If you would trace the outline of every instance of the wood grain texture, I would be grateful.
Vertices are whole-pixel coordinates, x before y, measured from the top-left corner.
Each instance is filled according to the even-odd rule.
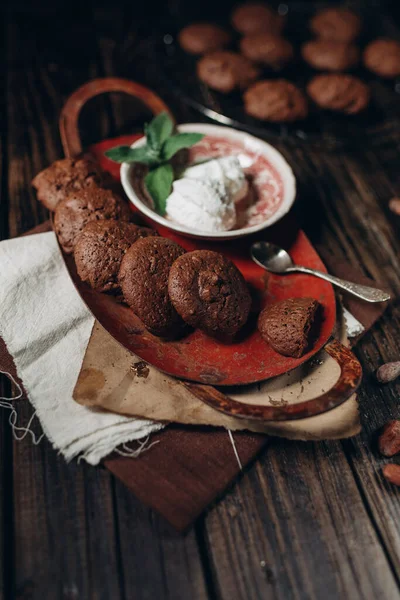
[[[282,599],[313,598],[386,598],[397,597],[397,583],[359,493],[350,468],[339,443],[297,444],[286,442],[283,448],[280,443],[272,444],[254,470],[245,477],[240,488],[207,517],[207,538],[221,598],[277,598]],[[220,530],[228,531],[225,536],[217,535]],[[245,552],[237,552],[238,548],[246,548]],[[227,581],[228,565],[230,576]]]
[[[133,497],[130,491],[115,479],[116,525],[119,538],[119,558],[123,573],[123,597],[130,598],[134,594],[144,600],[152,600],[156,598],[162,600],[185,600],[189,598],[196,600],[204,600],[208,598],[206,578],[202,567],[200,554],[194,529],[185,535],[178,533],[160,517],[152,512]]]
[[[75,464],[67,465],[51,448],[46,440],[39,445],[16,443],[14,450],[14,513],[16,570],[15,577],[15,588],[17,597],[43,598],[45,593],[50,598],[110,598],[119,596],[117,558],[115,552],[115,544],[110,476],[104,470],[91,470]],[[19,412],[22,423],[29,418],[30,408],[27,403],[22,403]]]
[[[296,212],[312,242],[324,245],[327,251],[380,281],[394,293],[396,300],[386,314],[362,340],[356,351],[365,373],[360,393],[360,411],[365,431],[352,441],[311,444],[276,441],[225,497],[182,539],[104,471],[62,461],[45,441],[33,447],[29,438],[14,443],[7,423],[8,415],[0,410],[0,599],[19,598],[100,598],[117,600],[130,598],[261,599],[357,598],[391,600],[400,597],[400,491],[383,480],[380,470],[385,461],[378,456],[374,443],[375,432],[389,419],[400,417],[399,401],[400,382],[378,387],[371,374],[383,361],[399,359],[400,311],[398,297],[400,290],[399,240],[400,222],[387,208],[389,198],[400,195],[398,160],[400,132],[367,147],[327,154],[308,146],[278,145],[295,170],[300,185]],[[183,122],[200,119],[159,84],[156,72],[146,60],[146,38],[151,28],[152,4],[145,3],[141,21],[132,2],[97,3],[95,8],[85,3],[66,3],[23,0],[2,13],[1,27],[7,30],[0,43],[7,45],[7,79],[0,60],[0,73],[5,85],[0,87],[1,123],[1,164],[0,227],[2,236],[19,234],[47,217],[29,186],[31,176],[62,154],[57,128],[58,114],[67,95],[90,77],[110,75],[129,77],[155,88]],[[141,119],[130,101],[120,96],[95,99],[81,117],[85,144],[135,129]],[[20,422],[26,422],[32,413],[29,405],[21,405]]]

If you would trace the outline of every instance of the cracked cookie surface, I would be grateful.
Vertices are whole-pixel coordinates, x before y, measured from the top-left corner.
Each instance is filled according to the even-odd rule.
[[[119,276],[119,281],[125,300],[149,331],[155,335],[162,337],[174,337],[182,331],[184,324],[170,300],[168,293],[168,278],[172,264],[185,252],[183,248],[169,239],[158,237],[147,237],[136,242],[126,253],[122,261]]]
[[[68,158],[56,161],[48,167],[36,175],[32,181],[32,185],[37,191],[37,197],[49,210],[54,211],[60,201],[72,193],[91,186],[96,186],[100,187],[103,184],[105,176],[100,167],[94,161],[87,158],[81,158],[75,159]]]
[[[125,221],[109,220],[94,221],[87,224],[77,238],[74,250],[74,256],[78,274],[82,280],[87,282],[92,288],[102,292],[119,290],[118,275],[122,259],[129,247],[141,238],[159,235],[156,231],[146,227],[141,227]]]
[[[344,74],[327,74],[314,77],[308,85],[307,90],[308,94],[317,105],[323,108],[348,114],[357,114],[366,108],[370,100],[370,90],[368,86],[358,78]]]
[[[174,306],[185,322],[192,326],[203,330],[210,335],[215,336],[225,335],[234,336],[246,322],[249,314],[251,303],[250,295],[244,278],[235,265],[227,258],[216,252],[205,250],[200,250],[187,253],[176,260],[171,268],[168,287],[169,295]]]
[[[243,96],[246,113],[261,120],[276,122],[292,122],[306,117],[308,113],[308,105],[307,100],[302,91],[289,81],[282,79],[277,80],[266,80],[257,82],[248,89]]]
[[[304,297],[299,298],[290,298],[268,306],[260,313],[258,321],[258,328],[263,339],[270,344],[273,349],[281,355],[299,358],[309,349],[311,333],[317,311],[320,305],[316,299]]]
[[[130,210],[126,203],[116,194],[110,190],[92,187],[70,194],[67,198],[60,201],[56,208],[54,219],[54,228],[61,246],[65,252],[69,254],[73,252],[76,241],[78,235],[89,222],[110,219],[128,221],[130,217]]]

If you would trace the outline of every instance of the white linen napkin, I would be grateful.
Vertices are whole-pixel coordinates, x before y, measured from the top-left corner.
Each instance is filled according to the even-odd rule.
[[[55,448],[68,460],[79,455],[92,465],[96,464],[121,444],[147,437],[150,433],[162,428],[161,424],[94,410],[78,405],[71,397],[80,369],[94,320],[75,289],[64,264],[53,232],[48,232],[0,242],[0,334],[14,359],[17,371],[46,435]]]

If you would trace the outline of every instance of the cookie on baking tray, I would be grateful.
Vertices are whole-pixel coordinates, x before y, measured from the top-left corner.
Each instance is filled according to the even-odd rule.
[[[385,78],[392,78],[400,76],[400,42],[390,39],[384,38],[380,38],[371,42],[365,49],[363,56],[364,65],[371,71]]]
[[[360,52],[357,46],[348,43],[319,39],[308,41],[302,46],[301,51],[304,60],[311,66],[316,69],[331,71],[344,71],[355,67],[359,63],[360,57]]]
[[[237,89],[245,89],[259,77],[260,73],[259,68],[255,65],[246,57],[234,52],[226,51],[216,51],[205,55],[197,62],[197,74],[200,80],[207,84],[210,88],[223,93],[229,93]]]
[[[362,24],[359,16],[352,11],[344,7],[333,7],[320,10],[311,20],[310,25],[311,30],[319,37],[328,40],[346,42],[350,42],[356,39],[360,33]]]
[[[231,41],[231,34],[217,25],[210,23],[194,23],[183,28],[178,35],[178,41],[183,50],[191,54],[202,54],[226,47]]]
[[[308,103],[306,98],[302,91],[289,81],[281,79],[279,80],[270,80],[260,81],[252,85],[243,95],[246,113],[261,120],[276,122],[292,122],[306,117],[308,113]]]
[[[322,108],[345,113],[346,114],[357,114],[366,108],[370,100],[370,90],[368,86],[359,79],[353,76],[345,74],[323,74],[315,77],[310,81],[307,87],[307,92],[314,102]]]
[[[252,61],[263,64],[277,70],[281,69],[293,59],[294,55],[293,45],[290,42],[279,35],[268,33],[260,32],[243,37],[240,43],[241,53]]]
[[[266,32],[278,34],[282,31],[285,23],[285,17],[279,14],[269,6],[261,2],[248,2],[236,7],[233,11],[231,17],[231,21],[234,28],[240,33],[244,35],[250,35],[259,32]]]

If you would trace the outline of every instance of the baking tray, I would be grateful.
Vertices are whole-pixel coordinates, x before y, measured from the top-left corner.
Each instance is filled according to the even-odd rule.
[[[158,67],[159,74],[183,101],[213,121],[245,130],[260,137],[299,142],[308,142],[329,147],[364,143],[374,138],[381,138],[400,128],[400,80],[385,80],[371,73],[361,66],[348,72],[369,84],[371,88],[371,101],[369,107],[358,115],[346,115],[320,109],[310,102],[310,113],[306,119],[293,123],[284,124],[263,122],[247,115],[244,110],[240,92],[224,94],[212,90],[196,77],[197,58],[184,52],[177,42],[177,33],[186,25],[197,20],[215,22],[229,28],[229,13],[233,3],[225,1],[212,4],[208,1],[195,7],[182,2],[171,3],[168,19],[162,21],[162,27],[152,38],[152,59]],[[288,79],[303,89],[312,77],[322,71],[313,70],[299,55],[299,47],[313,36],[309,29],[308,22],[317,9],[329,5],[325,3],[305,2],[291,2],[285,3],[269,2],[281,13],[287,15],[287,23],[283,33],[295,46],[297,60],[279,72],[265,68],[260,79]],[[365,6],[361,14],[364,25],[363,32],[356,44],[363,48],[371,40],[382,35],[400,39],[399,32],[392,21],[383,15],[379,6]],[[232,30],[234,36],[233,49],[237,48],[240,36]]]

